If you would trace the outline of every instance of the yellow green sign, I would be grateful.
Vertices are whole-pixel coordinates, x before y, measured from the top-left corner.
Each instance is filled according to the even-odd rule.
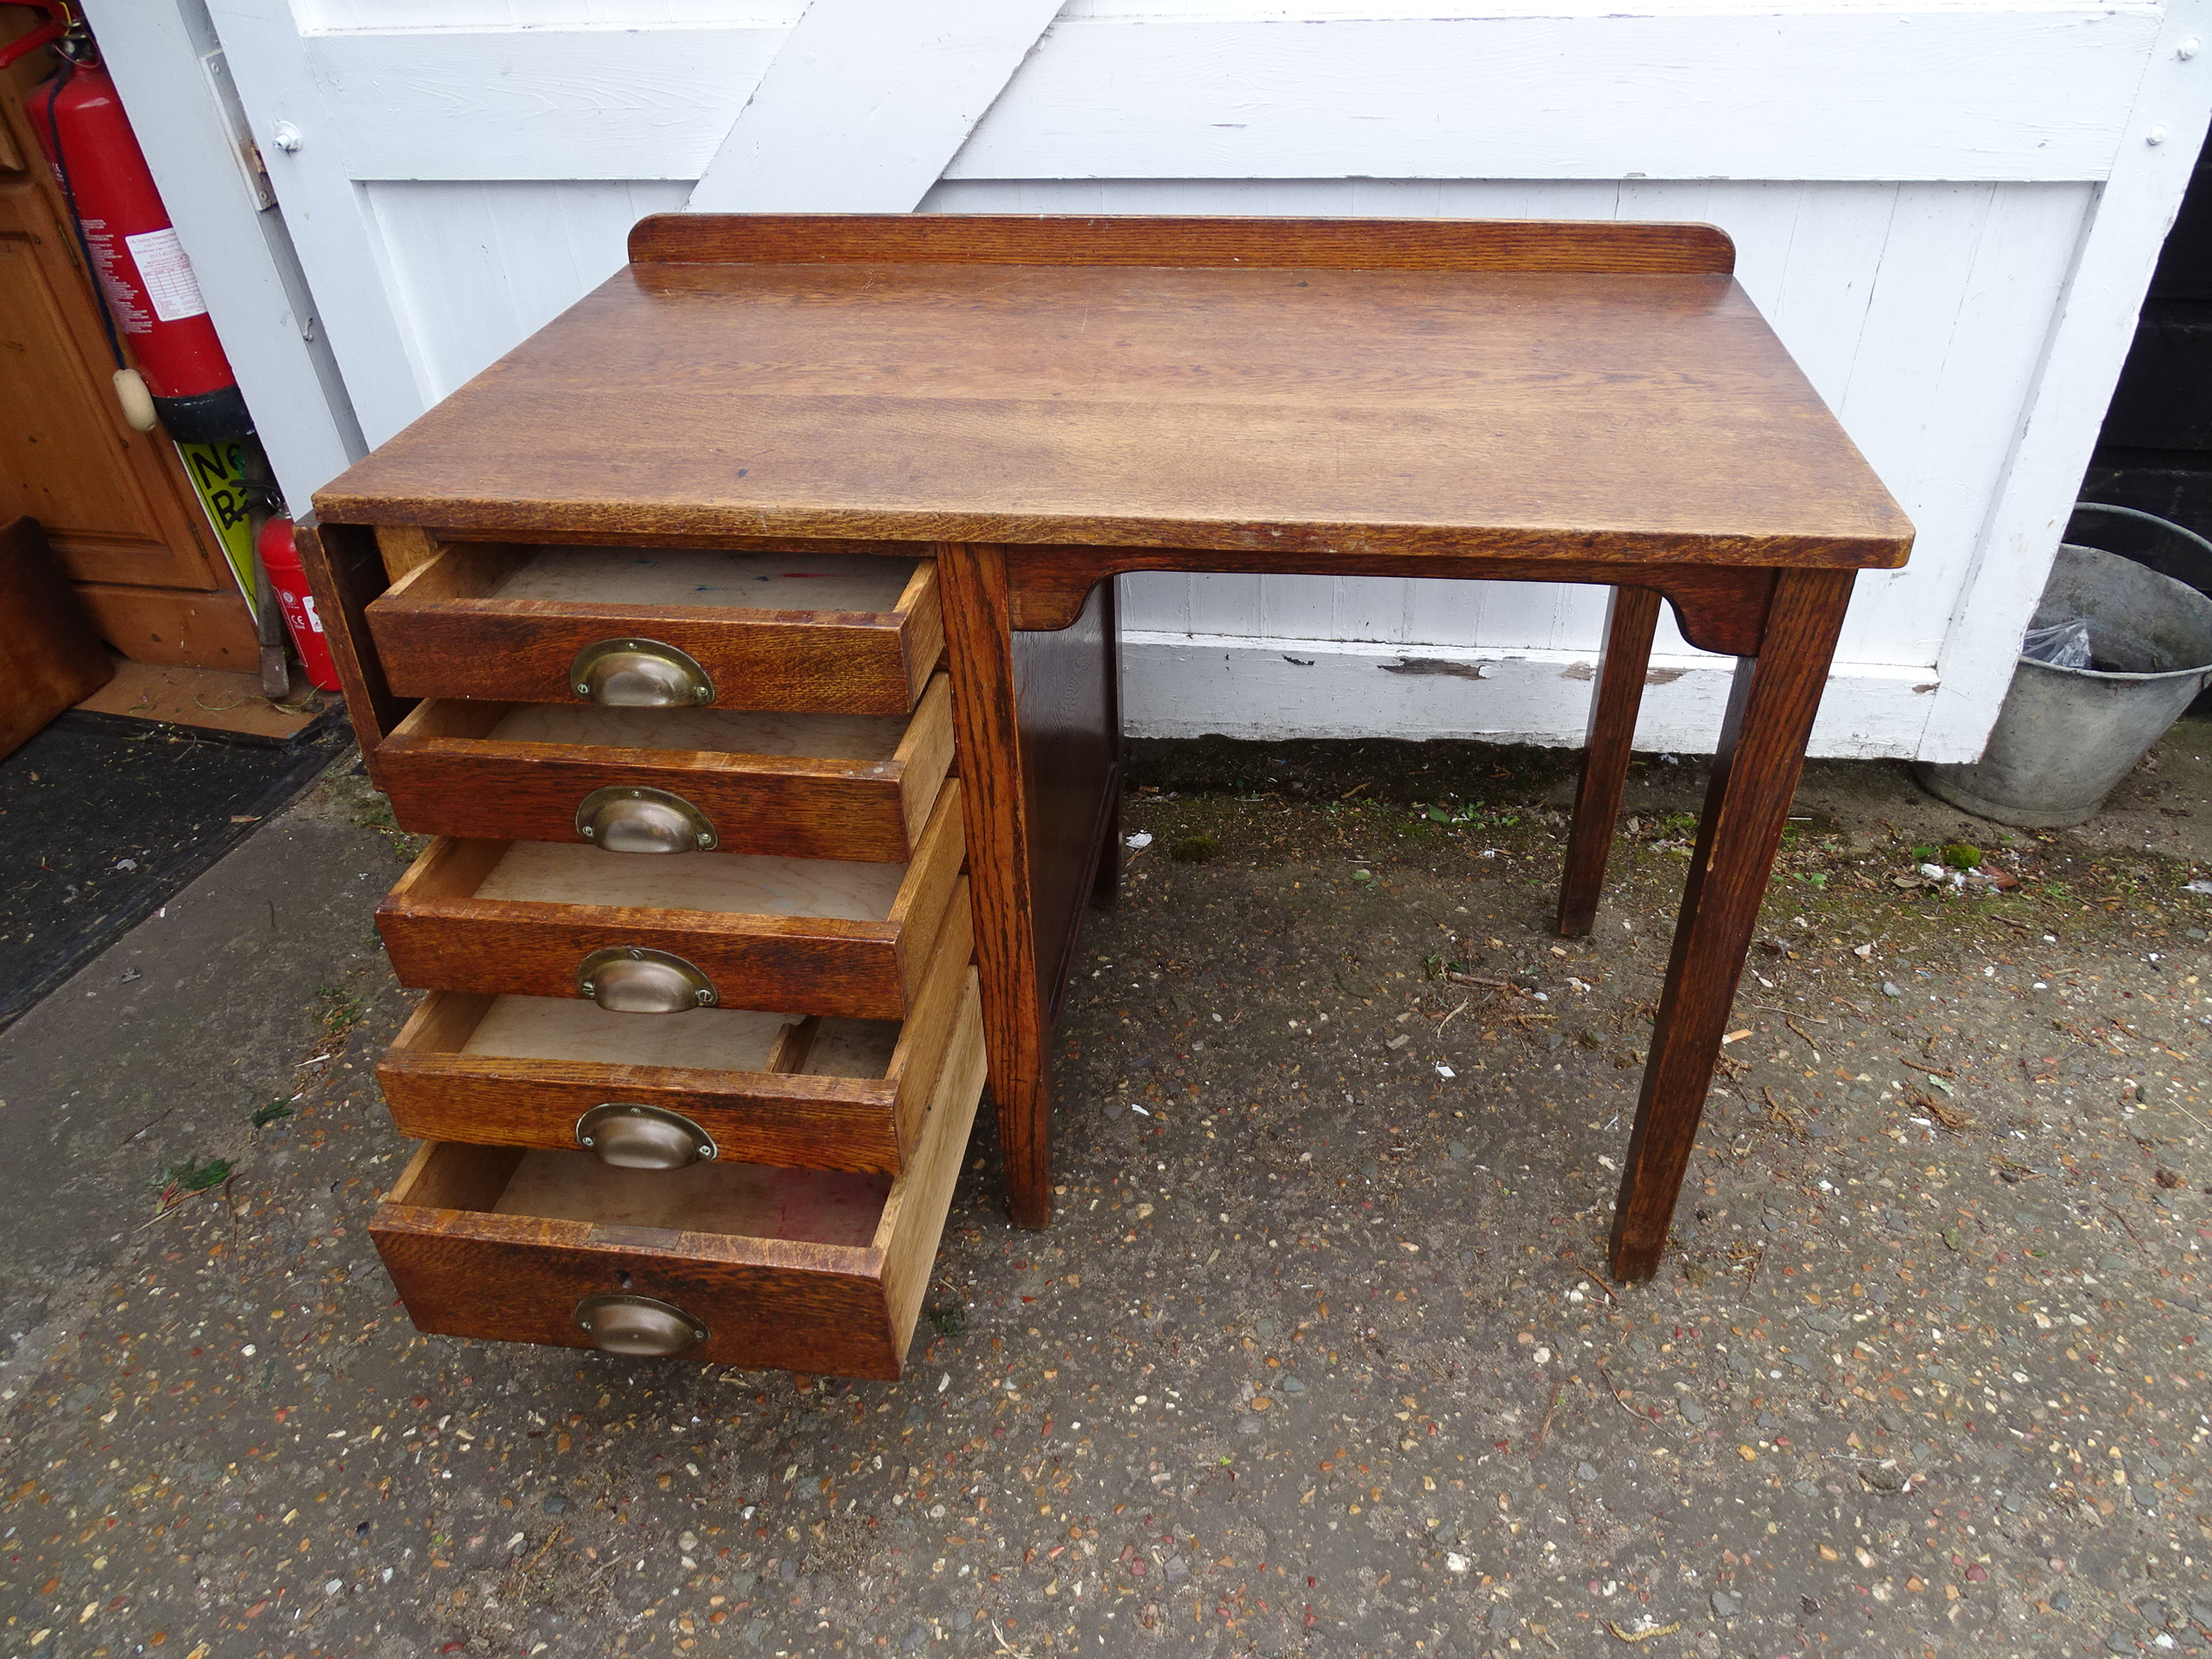
[[[252,574],[252,532],[246,478],[246,442],[245,439],[225,439],[215,443],[179,443],[178,447],[192,483],[210,517],[242,594],[258,610]]]

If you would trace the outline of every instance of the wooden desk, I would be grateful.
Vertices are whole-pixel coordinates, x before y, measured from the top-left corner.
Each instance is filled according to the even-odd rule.
[[[1111,656],[1110,575],[1139,570],[1363,574],[1600,583],[1615,590],[1559,914],[1563,933],[1587,933],[1596,906],[1661,599],[1693,644],[1740,659],[1680,914],[1618,1205],[1611,1261],[1623,1279],[1654,1273],[1856,569],[1902,564],[1912,530],[1731,276],[1733,248],[1722,232],[1696,226],[1230,219],[661,216],[632,231],[631,265],[321,493],[323,608],[352,624],[340,656],[367,750],[400,714],[357,627],[366,599],[442,542],[495,539],[935,555],[951,673],[989,1065],[1015,1221],[1050,1221],[1049,1024],[1085,895],[1113,880],[1119,726],[1110,678],[1054,672],[1047,640],[1077,626]]]

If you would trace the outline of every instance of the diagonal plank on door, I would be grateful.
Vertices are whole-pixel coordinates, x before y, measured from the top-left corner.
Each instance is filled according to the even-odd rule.
[[[687,204],[692,211],[908,212],[917,207],[1051,22],[1062,0],[964,0],[951,8],[915,3],[915,0],[811,0],[694,189]]]

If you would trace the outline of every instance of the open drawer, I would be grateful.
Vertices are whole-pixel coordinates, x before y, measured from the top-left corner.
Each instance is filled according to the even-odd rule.
[[[416,1327],[428,1332],[841,1376],[894,1381],[901,1373],[985,1077],[979,994],[973,970],[965,975],[948,1054],[931,1095],[916,1152],[896,1178],[719,1162],[667,1172],[611,1169],[584,1153],[426,1143],[372,1218],[369,1230]]]
[[[610,1012],[574,1000],[434,991],[424,1000],[378,1065],[377,1076],[398,1128],[411,1138],[589,1152],[611,1165],[675,1171],[706,1159],[896,1175],[913,1154],[969,979],[973,936],[964,880],[956,891],[913,1013],[904,1023],[802,1017],[715,1007],[659,1018]]]
[[[629,857],[581,844],[440,838],[424,852],[378,908],[377,923],[397,977],[408,987],[535,997],[589,997],[614,1012],[670,1014],[701,1006],[776,1010],[869,1019],[906,1019],[919,997],[932,947],[953,896],[964,855],[957,781],[943,787],[911,860],[904,865],[709,853],[678,859]]]
[[[378,766],[399,826],[413,834],[585,842],[616,850],[647,852],[697,850],[892,862],[908,860],[952,761],[953,740],[949,679],[937,674],[911,717],[438,700],[421,703],[378,749]]]
[[[818,555],[683,549],[546,546],[453,542],[367,606],[367,617],[391,690],[398,696],[904,715],[915,707],[942,653],[943,629],[933,561],[866,555]]]

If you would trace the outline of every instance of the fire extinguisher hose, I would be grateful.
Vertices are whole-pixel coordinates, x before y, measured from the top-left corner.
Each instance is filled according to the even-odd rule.
[[[88,279],[97,283],[98,267],[85,232],[62,139],[58,109],[59,96],[76,73],[76,64],[64,53],[58,53],[62,67],[46,88],[46,115],[57,174],[67,206],[70,228]],[[118,371],[130,368],[110,307],[103,297],[96,307],[112,355]]]
[[[21,6],[46,13],[49,21],[0,48],[0,70],[4,70],[39,47],[61,40],[67,33],[71,21],[68,7],[60,0],[0,0],[0,3]]]

